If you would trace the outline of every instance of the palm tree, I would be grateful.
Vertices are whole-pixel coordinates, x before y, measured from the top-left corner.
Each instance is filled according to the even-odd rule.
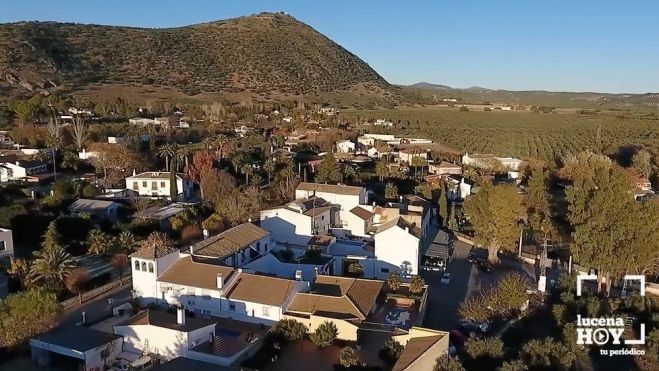
[[[130,253],[135,251],[138,248],[139,244],[134,234],[129,231],[122,231],[117,238],[117,243],[119,250],[120,250],[126,253]]]
[[[69,272],[76,268],[76,263],[73,257],[61,247],[41,250],[31,266],[28,276],[28,281],[34,284],[40,284],[53,283],[62,284]]]
[[[87,239],[87,242],[89,246],[88,251],[90,254],[101,255],[105,255],[109,253],[112,249],[113,242],[111,237],[107,234],[99,230],[94,229],[89,232]]]
[[[253,174],[254,170],[251,164],[249,163],[244,163],[241,167],[241,172],[245,175],[246,179],[245,184],[249,184],[249,176]]]
[[[276,165],[275,161],[269,158],[264,162],[263,167],[263,169],[266,173],[268,177],[268,183],[270,183],[272,176],[274,173],[276,169]]]
[[[53,168],[53,173],[55,180],[57,175],[56,170],[56,160],[57,150],[61,147],[63,139],[58,120],[59,119],[55,116],[48,119],[46,142],[49,146],[53,148],[52,152]]]
[[[381,160],[377,162],[375,169],[376,173],[379,177],[381,183],[383,181],[385,177],[387,177],[389,173],[389,169],[386,163],[382,160]]]
[[[344,168],[343,175],[344,183],[349,183],[345,180],[349,180],[350,183],[353,183],[357,178],[358,180],[358,174],[356,170],[351,166],[347,166]]]
[[[176,154],[176,148],[171,144],[166,144],[157,149],[157,156],[164,158],[165,158],[166,167],[166,171],[169,171],[169,163],[171,162],[168,160]]]
[[[245,153],[246,152],[238,152],[232,157],[231,162],[237,175],[239,171],[242,167],[247,161],[247,157]]]

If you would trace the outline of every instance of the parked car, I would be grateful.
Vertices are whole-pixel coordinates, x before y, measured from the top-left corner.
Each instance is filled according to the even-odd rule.
[[[451,280],[451,273],[445,272],[447,273],[444,273],[441,279],[441,284],[449,284]]]

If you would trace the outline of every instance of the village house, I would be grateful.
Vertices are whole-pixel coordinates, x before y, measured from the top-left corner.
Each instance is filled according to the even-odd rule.
[[[478,154],[470,155],[466,152],[462,157],[462,165],[465,165],[483,169],[495,169],[498,167],[508,170],[517,171],[521,169],[524,161],[515,158],[505,157],[499,157],[489,154]]]
[[[245,264],[262,255],[266,254],[274,247],[270,235],[268,231],[249,222],[229,229],[217,235],[209,237],[200,242],[190,246],[190,253],[193,257],[217,264],[221,264],[233,267],[240,267]]]
[[[462,166],[458,165],[445,161],[442,161],[438,163],[430,164],[428,169],[431,174],[440,175],[462,175]]]
[[[107,200],[85,199],[78,199],[68,207],[69,213],[74,216],[88,215],[93,221],[97,222],[106,220],[112,222],[116,221],[118,216],[118,212],[121,206],[119,203]]]
[[[394,123],[390,121],[388,121],[384,119],[376,119],[373,125],[376,126],[393,127],[394,125]]]
[[[140,196],[163,197],[170,198],[170,172],[165,172],[156,171],[152,172],[146,172],[125,178],[126,188],[138,192]],[[178,199],[183,200],[189,200],[194,196],[193,183],[184,173],[176,173],[176,187],[178,194]]]
[[[428,161],[428,152],[424,151],[414,148],[403,148],[398,153],[399,162],[405,163],[409,165],[412,165],[413,158],[417,157],[424,160]]]
[[[375,276],[381,279],[386,279],[391,272],[398,272],[404,277],[408,277],[419,274],[419,267],[421,259],[421,248],[422,232],[421,228],[414,224],[408,222],[400,216],[393,218],[382,224],[377,228],[373,237],[375,241],[375,255],[377,259],[378,268]]]
[[[129,125],[142,126],[155,125],[156,123],[157,122],[153,119],[143,118],[133,118],[129,119]]]
[[[353,153],[355,150],[355,143],[352,142],[348,140],[341,140],[336,143],[336,149],[338,153]]]
[[[404,349],[399,358],[393,367],[392,371],[421,371],[432,370],[435,366],[437,358],[448,353],[449,343],[449,333],[424,328],[414,327],[406,334],[393,337],[394,339],[403,345]]]
[[[48,166],[45,162],[33,160],[19,160],[21,161],[7,162],[1,165],[5,169],[0,174],[0,181],[21,180],[34,181],[38,181],[44,178],[50,177],[52,174],[48,173]]]
[[[319,197],[313,196],[309,198],[298,199],[284,205],[261,210],[260,215],[260,223],[262,228],[269,231],[275,241],[293,244],[303,244],[313,235],[328,233],[333,219],[332,207],[330,203]]]
[[[347,211],[359,205],[367,204],[368,198],[368,194],[365,188],[356,186],[338,185],[322,184],[302,182],[296,187],[295,195],[296,199],[300,199],[309,198],[315,196],[324,199],[341,211]]]
[[[361,136],[357,138],[357,140],[358,144],[364,147],[373,147],[375,144],[375,139],[370,137],[365,136]]]

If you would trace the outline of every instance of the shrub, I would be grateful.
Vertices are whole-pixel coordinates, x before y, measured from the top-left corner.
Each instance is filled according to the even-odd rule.
[[[345,347],[341,349],[339,358],[340,364],[344,367],[348,368],[355,365],[359,364],[359,358],[355,350],[351,347]]]
[[[469,110],[470,109],[466,106],[463,106],[459,107],[458,111],[463,112],[468,112]]]
[[[390,272],[388,276],[388,280],[387,281],[389,288],[393,291],[397,291],[400,287],[402,283],[402,281],[399,273],[397,272]]]
[[[293,342],[301,340],[307,332],[308,328],[302,323],[293,319],[285,319],[278,322],[273,329],[273,333],[277,334],[284,340],[288,342]]]
[[[362,277],[364,272],[362,266],[358,263],[356,262],[352,262],[348,267],[348,274],[353,277]]]
[[[410,292],[414,294],[420,294],[423,290],[425,283],[425,281],[419,276],[413,276],[409,287]]]
[[[100,190],[95,186],[91,184],[89,184],[85,186],[82,191],[82,195],[85,197],[92,197],[96,196],[100,194]]]
[[[384,344],[383,348],[380,349],[379,353],[379,357],[384,361],[389,364],[395,364],[400,357],[403,351],[404,347],[397,341],[393,339],[388,339]]]
[[[313,333],[311,333],[310,338],[315,345],[321,348],[324,348],[332,344],[338,335],[338,330],[336,326],[333,322],[326,321],[319,325]]]

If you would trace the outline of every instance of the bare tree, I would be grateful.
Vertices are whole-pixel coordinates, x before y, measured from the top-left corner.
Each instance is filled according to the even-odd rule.
[[[72,127],[72,135],[78,149],[81,150],[84,144],[88,137],[88,129],[85,125],[83,117],[77,116],[74,119]]]
[[[58,120],[56,116],[54,116],[48,119],[46,142],[53,149],[52,152],[53,168],[54,176],[55,180],[57,175],[56,170],[56,161],[57,151],[62,145],[63,139]]]

